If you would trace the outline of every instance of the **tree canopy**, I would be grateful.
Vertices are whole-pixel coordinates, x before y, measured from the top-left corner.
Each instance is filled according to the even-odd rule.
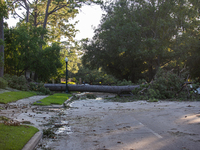
[[[125,79],[134,82],[142,78],[146,78],[149,82],[153,79],[155,74],[159,67],[169,69],[173,67],[183,67],[189,55],[191,55],[191,50],[197,45],[198,41],[197,41],[199,29],[199,17],[197,1],[193,0],[152,0],[148,1],[144,0],[120,0],[102,5],[106,13],[102,18],[101,23],[95,32],[95,35],[91,41],[86,42],[84,47],[85,53],[83,57],[83,64],[91,68],[101,68],[108,73],[113,75],[119,79]]]
[[[19,76],[23,74],[26,70],[33,71],[35,72],[40,80],[45,81],[49,79],[51,77],[57,74],[57,68],[61,68],[60,56],[60,52],[61,48],[58,43],[52,43],[51,46],[48,45],[40,38],[41,34],[45,34],[47,32],[41,27],[37,28],[32,26],[28,24],[22,24],[16,28],[12,28],[8,29],[5,30],[5,44],[6,42],[5,51],[5,73],[7,73],[13,75],[17,75]],[[41,43],[43,45],[43,49],[40,48]]]
[[[36,76],[39,80],[43,81],[47,81],[51,78],[54,78],[64,76],[65,67],[64,58],[68,56],[70,61],[69,66],[70,73],[76,73],[78,69],[77,64],[79,63],[76,49],[78,46],[74,40],[75,35],[77,31],[74,26],[74,24],[69,23],[69,19],[75,17],[79,13],[78,10],[83,4],[98,3],[98,1],[88,0],[46,0],[48,1],[40,0],[35,0],[31,1],[27,0],[10,0],[11,4],[9,7],[11,14],[15,17],[20,18],[20,21],[15,28],[5,29],[5,72],[14,75],[20,75],[24,73],[28,70],[34,72]],[[20,10],[24,10],[21,16],[16,9]],[[64,43],[62,40],[63,36],[66,40]]]

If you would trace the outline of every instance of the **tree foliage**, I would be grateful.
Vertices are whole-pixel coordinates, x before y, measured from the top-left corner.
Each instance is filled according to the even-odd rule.
[[[196,47],[189,52],[191,52],[187,59],[187,62],[186,63],[189,69],[191,77],[194,79],[196,78],[199,82],[200,80],[200,68],[199,70],[200,66],[200,43],[199,41],[197,46],[196,44]]]
[[[20,76],[21,75],[27,70],[29,70],[35,72],[40,80],[44,81],[48,81],[50,77],[51,77],[57,74],[57,68],[61,67],[60,57],[60,53],[61,47],[56,43],[52,43],[52,45],[51,46],[47,45],[46,44],[41,38],[41,34],[45,34],[46,32],[47,31],[40,27],[34,27],[28,24],[23,24],[15,28],[6,29],[5,32],[5,41],[6,45],[5,50],[5,73],[11,74],[12,75],[16,75]],[[42,50],[40,47],[41,43],[43,46]]]
[[[155,76],[155,80],[150,83],[144,82],[140,85],[140,87],[135,89],[132,91],[135,96],[135,99],[148,100],[154,102],[158,101],[158,99],[169,99],[173,100],[177,99],[186,100],[197,100],[199,99],[199,95],[197,92],[197,88],[199,87],[199,83],[195,82],[188,82],[183,75],[181,76],[179,76],[171,71],[167,71],[163,69],[159,68]]]
[[[23,0],[16,1],[18,0],[12,0],[13,2],[14,9],[13,13],[14,17],[19,17],[22,23],[23,22],[28,22],[32,24],[33,26],[38,27],[40,26],[49,31],[48,38],[47,40],[53,42],[58,41],[59,43],[63,35],[65,37],[69,40],[67,41],[72,41],[75,36],[75,32],[77,31],[74,26],[74,24],[69,23],[69,19],[75,17],[78,12],[78,8],[79,8],[84,4],[99,3],[99,1],[97,0],[67,0],[69,1],[63,0],[35,0],[33,1]],[[16,12],[16,8],[21,9],[25,11],[26,12],[21,15],[19,15],[17,11]]]
[[[43,81],[47,81],[51,78],[59,78],[65,75],[65,64],[64,59],[66,56],[70,57],[69,68],[71,74],[77,73],[78,67],[79,62],[73,44],[76,31],[74,24],[69,23],[69,19],[75,17],[78,13],[78,9],[84,4],[98,3],[98,1],[90,0],[71,0],[67,1],[63,0],[35,0],[31,1],[27,0],[11,0],[12,4],[10,7],[12,11],[13,16],[20,18],[17,28],[6,29],[6,68],[5,66],[6,73],[20,75],[28,70],[33,71],[38,78]],[[15,9],[24,10],[21,16]],[[64,36],[67,42],[60,42]]]
[[[106,13],[102,18],[101,23],[95,32],[95,35],[92,40],[87,42],[84,47],[85,51],[83,58],[83,64],[91,68],[98,68],[102,67],[106,72],[113,75],[121,80],[124,79],[135,82],[139,79],[144,78],[149,81],[153,79],[155,74],[159,67],[170,69],[170,68],[178,66],[182,68],[197,38],[197,34],[199,27],[199,20],[197,19],[199,15],[197,8],[194,6],[196,1],[178,0],[153,0],[149,1],[141,0],[119,0],[103,6]]]
[[[77,79],[81,78],[82,82],[89,84],[100,84],[107,85],[116,84],[117,80],[111,75],[109,75],[102,71],[101,69],[97,70],[98,69],[91,70],[82,66],[81,65],[77,73],[73,76]]]

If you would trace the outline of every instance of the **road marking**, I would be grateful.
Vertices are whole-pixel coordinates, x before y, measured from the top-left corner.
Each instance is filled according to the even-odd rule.
[[[148,130],[152,133],[159,138],[163,138],[163,137],[149,128],[140,122],[138,121],[140,125],[141,125],[147,128],[147,130]]]

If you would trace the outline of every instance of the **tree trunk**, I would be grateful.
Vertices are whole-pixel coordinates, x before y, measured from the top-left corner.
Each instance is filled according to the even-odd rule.
[[[24,0],[24,2],[26,9],[26,23],[30,22],[29,21],[29,8],[30,10],[28,3],[27,4],[26,0]]]
[[[4,73],[4,45],[0,45],[0,77],[3,77]],[[1,38],[4,42],[4,36],[3,21],[3,16],[0,21],[0,40]]]
[[[89,92],[100,92],[115,93],[120,94],[118,93],[125,92],[130,92],[136,88],[140,86],[139,85],[125,86],[112,86],[96,85],[68,85],[68,90],[71,91]],[[66,85],[64,84],[44,84],[45,87],[50,89],[52,91],[66,91]]]
[[[46,26],[48,17],[49,13],[48,15],[49,6],[51,2],[51,0],[48,0],[46,10],[44,21],[43,26],[44,29],[46,29]],[[44,36],[43,34],[41,37],[42,41],[44,37]]]

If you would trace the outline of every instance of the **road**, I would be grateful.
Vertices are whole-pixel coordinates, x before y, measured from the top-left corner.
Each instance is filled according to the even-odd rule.
[[[39,145],[38,150],[41,149],[41,146],[51,149],[60,150],[200,150],[200,102],[175,102],[165,101],[153,103],[144,101],[138,101],[125,103],[113,102],[108,102],[103,99],[97,99],[95,100],[81,100],[75,101],[71,104],[71,108],[63,111],[61,118],[61,120],[67,122],[67,126],[60,128],[57,136],[53,139],[43,139]]]

